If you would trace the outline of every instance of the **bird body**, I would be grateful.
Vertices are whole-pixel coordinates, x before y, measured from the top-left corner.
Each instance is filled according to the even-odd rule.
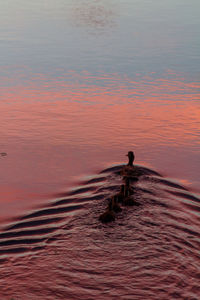
[[[117,195],[115,195],[112,200],[113,202],[113,210],[116,212],[121,212],[122,210],[122,208],[120,206],[118,202],[118,198]]]
[[[128,206],[133,206],[134,204],[134,199],[130,196],[134,194],[134,191],[132,187],[131,188],[130,179],[129,177],[124,177],[125,184],[124,191],[124,198],[122,202],[123,205]]]
[[[134,194],[134,190],[132,186],[131,188],[130,179],[129,177],[124,177],[125,184],[124,195],[126,197],[130,196],[130,195]]]
[[[122,172],[121,170],[121,175],[124,176],[130,176],[128,177],[132,176],[131,177],[135,175],[134,172],[135,174],[135,169],[133,165],[133,162],[135,158],[134,153],[131,151],[129,151],[127,155],[129,160],[127,165],[123,167]]]
[[[107,223],[115,220],[115,215],[113,211],[106,210],[106,212],[104,212],[101,216],[100,214],[99,220],[103,223]]]
[[[126,197],[123,202],[123,205],[126,206],[132,206],[136,203],[135,202],[131,196],[127,197]]]
[[[120,173],[123,177],[123,179],[124,183],[122,184],[120,188],[120,192],[113,196],[110,200],[107,208],[105,212],[99,216],[99,220],[103,223],[107,223],[115,220],[115,213],[122,211],[122,209],[119,204],[120,203],[125,206],[129,206],[138,205],[134,200],[133,196],[132,196],[134,193],[134,189],[132,185],[131,187],[131,181],[134,182],[138,180],[138,178],[141,174],[137,171],[137,167],[133,167],[133,162],[135,158],[133,151],[129,151],[127,155],[129,160],[127,165],[123,167],[122,171],[120,171]]]
[[[113,205],[112,201],[111,201],[108,206],[107,210],[102,214],[100,215],[99,220],[103,223],[107,223],[115,220],[115,215],[113,209]]]
[[[120,203],[123,201],[124,197],[125,186],[123,185],[121,185],[120,190],[120,192],[114,196],[118,197],[117,198],[117,202]]]

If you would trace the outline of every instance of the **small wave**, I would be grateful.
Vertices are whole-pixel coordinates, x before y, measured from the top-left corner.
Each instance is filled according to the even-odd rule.
[[[188,194],[184,193],[175,191],[167,191],[170,193],[176,196],[177,196],[182,199],[182,198],[186,199],[191,200],[197,203],[200,203],[200,198],[199,198],[195,196],[190,193],[191,194],[187,193]]]
[[[199,260],[199,220],[193,216],[193,212],[199,213],[199,198],[179,184],[161,176],[156,172],[137,166],[138,180],[131,181],[134,199],[137,205],[129,207],[122,206],[122,210],[112,224],[106,225],[99,222],[99,216],[107,206],[110,197],[119,192],[123,179],[120,174],[122,166],[111,167],[102,171],[103,176],[94,175],[88,180],[81,181],[73,190],[57,195],[42,208],[37,209],[15,219],[13,223],[6,226],[0,234],[0,258],[1,270],[9,287],[16,284],[7,272],[11,265],[10,274],[14,272],[20,277],[25,267],[26,275],[23,281],[22,295],[30,295],[26,288],[32,281],[34,286],[38,286],[45,276],[45,286],[52,286],[52,277],[54,290],[49,288],[43,293],[47,299],[50,292],[54,297],[57,293],[64,299],[69,299],[95,298],[99,299],[123,297],[134,299],[155,298],[155,294],[160,298],[168,298],[191,299],[197,295],[199,290],[199,274],[197,267]],[[97,287],[96,282],[102,282]],[[145,285],[146,291],[142,292]],[[41,284],[39,291],[43,288]]]
[[[56,224],[54,223],[59,222],[65,218],[63,217],[54,217],[56,218],[41,219],[37,220],[33,220],[25,222],[20,222],[10,226],[5,229],[9,230],[18,229],[38,226],[50,224]]]
[[[49,227],[51,228],[41,228],[33,230],[24,230],[8,232],[7,231],[2,233],[0,233],[0,239],[3,239],[17,237],[27,237],[36,235],[37,236],[48,235],[48,234],[53,232],[58,228],[54,227]]]
[[[62,213],[60,214],[76,210],[77,209],[79,209],[83,207],[83,205],[71,205],[69,206],[63,206],[56,208],[50,208],[37,211],[27,215],[23,216],[20,218],[18,218],[22,220],[26,219],[38,217],[43,216],[53,215],[56,214],[56,215]]]
[[[92,214],[87,213],[89,222],[93,223],[98,221],[98,216],[103,206],[107,205],[107,199],[119,191],[122,183],[122,176],[120,175],[123,165],[119,165],[105,169],[99,173],[104,176],[98,174],[91,179],[80,182],[81,184],[72,190],[62,193],[56,195],[56,199],[49,203],[45,207],[26,214],[16,219],[15,223],[8,226],[0,234],[0,242],[1,250],[0,254],[14,255],[14,254],[33,251],[29,246],[32,245],[36,249],[42,250],[48,241],[56,241],[56,237],[57,231],[61,228],[67,228],[66,225],[71,217],[69,216],[75,216],[83,210],[85,211],[91,207],[89,211],[93,210]],[[136,166],[139,181],[134,180],[130,183],[134,186],[135,200],[138,207],[148,207],[152,210],[161,208],[160,214],[167,217],[168,214],[168,220],[172,218],[174,205],[166,195],[170,193],[182,199],[192,200],[197,202],[199,199],[188,192],[183,194],[183,190],[187,191],[187,189],[180,185],[164,178],[156,171],[140,166]],[[157,223],[149,218],[143,222],[143,227],[160,227],[159,219]],[[124,209],[119,218],[119,224],[125,216],[126,211],[136,215],[144,213],[142,211],[138,212],[136,208],[126,210]],[[199,211],[198,208],[190,204],[186,204],[193,210]],[[165,190],[161,187],[165,185]],[[68,230],[72,230],[70,227]]]
[[[183,190],[187,191],[187,188],[186,188],[181,185],[169,180],[161,178],[158,178],[153,176],[149,177],[150,176],[146,177],[147,176],[143,177],[143,181],[145,179],[150,181],[156,184],[160,184],[165,186],[174,188]]]

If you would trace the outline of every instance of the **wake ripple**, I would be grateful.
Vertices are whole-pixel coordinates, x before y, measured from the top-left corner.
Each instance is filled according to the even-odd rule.
[[[174,281],[184,281],[179,272],[183,266],[183,261],[188,263],[187,272],[194,277],[193,294],[197,293],[197,283],[198,273],[195,269],[195,265],[199,257],[200,240],[199,229],[199,222],[200,200],[199,195],[192,193],[180,184],[163,177],[157,172],[143,167],[137,166],[138,181],[133,181],[132,185],[134,189],[134,198],[138,205],[134,207],[124,207],[112,224],[106,225],[99,223],[98,218],[107,205],[110,197],[119,191],[122,183],[122,178],[120,174],[122,166],[115,166],[104,170],[89,180],[83,180],[76,189],[55,195],[55,199],[44,207],[21,216],[6,226],[0,234],[0,264],[4,265],[6,260],[13,259],[19,256],[30,256],[38,252],[38,260],[45,248],[54,247],[58,248],[61,242],[66,245],[67,255],[71,262],[68,266],[69,271],[64,275],[73,278],[73,271],[77,278],[81,277],[83,282],[77,286],[77,282],[71,282],[73,289],[78,291],[76,297],[80,299],[84,289],[85,295],[89,295],[89,291],[84,288],[85,281],[92,274],[100,281],[102,272],[108,275],[105,266],[107,266],[112,278],[112,289],[116,281],[119,285],[115,287],[118,294],[123,290],[126,294],[126,288],[131,289],[128,282],[120,285],[120,275],[123,268],[129,269],[131,259],[136,267],[132,269],[136,281],[140,290],[141,277],[147,284],[150,295],[154,293],[150,283],[159,280],[160,287],[169,298],[181,294],[181,290],[171,288],[170,294],[166,285],[171,286],[171,278],[166,270],[166,264],[174,273]],[[89,270],[84,268],[83,263],[87,258],[89,252],[94,264]],[[95,291],[97,298],[102,299],[94,283],[90,281],[91,289]],[[92,243],[94,247],[84,252],[85,241]],[[120,254],[120,261],[113,255],[113,251]],[[73,253],[70,249],[67,245],[73,245]],[[117,265],[119,269],[119,279],[116,269]],[[76,246],[80,255],[76,256]],[[100,256],[99,248],[103,252]],[[132,273],[128,274],[132,279]],[[159,268],[155,266],[160,263]],[[154,273],[154,266],[157,271]]]
[[[1,249],[0,254],[7,255],[5,254],[21,253],[36,249],[38,249],[35,245],[40,245],[39,249],[42,249],[59,228],[60,228],[67,223],[70,215],[70,213],[75,214],[79,211],[86,208],[89,203],[100,201],[100,200],[106,203],[108,198],[114,193],[118,192],[121,182],[120,172],[122,168],[122,165],[105,169],[91,179],[82,182],[82,186],[66,193],[62,193],[55,195],[60,198],[57,199],[45,208],[32,212],[18,218],[15,223],[6,227],[3,232],[0,233],[0,243]],[[167,210],[164,214],[172,218],[169,209],[173,206],[170,202],[166,194],[167,193],[174,195],[180,199],[185,199],[194,201],[199,204],[199,198],[189,193],[183,193],[182,190],[187,191],[186,188],[176,183],[163,178],[162,178],[160,174],[150,169],[142,167],[138,167],[141,178],[139,182],[135,184],[135,198],[143,205],[148,205],[161,207]],[[186,206],[192,210],[199,211],[199,207],[191,203],[186,203],[182,200],[182,204]],[[194,236],[198,236],[198,233],[183,227],[177,225],[177,229],[193,234]],[[157,223],[150,221],[146,221],[143,223],[147,226],[158,226]],[[14,247],[12,246],[23,245],[22,247]],[[34,245],[35,247],[30,248],[29,245]],[[36,235],[36,239],[32,237]],[[164,198],[161,198],[161,193]]]

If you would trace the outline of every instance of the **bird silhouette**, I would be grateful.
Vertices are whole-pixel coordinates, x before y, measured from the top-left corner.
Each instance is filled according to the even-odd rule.
[[[99,220],[103,223],[107,223],[115,220],[115,215],[113,209],[113,203],[114,205],[113,201],[110,201],[108,205],[107,209],[104,213],[100,215]]]

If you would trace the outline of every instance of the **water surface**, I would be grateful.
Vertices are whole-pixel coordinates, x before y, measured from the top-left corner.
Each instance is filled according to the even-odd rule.
[[[107,166],[118,165],[126,161],[125,154],[130,150],[135,151],[137,163],[157,171],[169,180],[184,185],[192,196],[199,197],[200,143],[200,91],[199,87],[200,69],[200,40],[199,1],[178,0],[163,2],[156,0],[129,1],[115,0],[80,0],[36,1],[29,3],[23,0],[11,1],[0,1],[1,6],[0,19],[0,125],[0,152],[8,155],[0,155],[1,178],[0,183],[0,226],[3,228],[21,216],[26,215],[56,200],[58,195],[67,193],[73,187],[79,187],[81,179],[90,176],[95,176]],[[102,267],[98,274],[104,274],[107,281],[112,269],[103,265],[111,255],[101,254],[103,250],[100,245],[108,242],[106,249],[116,244],[115,238],[123,242],[116,247],[116,253],[125,247],[124,260],[120,255],[121,271],[127,268],[126,262],[130,261],[134,246],[128,243],[132,238],[136,243],[143,237],[141,224],[136,237],[130,236],[134,230],[127,230],[126,226],[134,227],[138,219],[128,224],[125,218],[123,222],[127,233],[124,237],[118,235],[121,231],[119,224],[105,231],[106,236],[113,237],[106,242],[103,231],[95,232],[99,237],[96,250],[92,254],[93,260],[92,267],[93,271],[101,260]],[[80,275],[76,265],[73,273],[72,264],[79,248],[83,252],[79,262],[85,264],[89,258],[86,254],[88,249],[76,243],[72,233],[85,231],[84,214],[89,214],[86,208],[78,226],[76,218],[83,211],[74,209],[76,217],[69,216],[74,228],[70,233],[71,241],[62,232],[62,238],[55,243],[60,245],[61,261],[57,260],[58,265],[62,265],[63,257],[69,255],[70,275],[65,275],[55,265],[55,272],[61,272],[59,276],[72,276],[76,282]],[[36,270],[43,256],[37,253],[35,257],[29,255],[18,264],[27,266],[29,260],[35,259],[35,282],[41,281],[36,274]],[[51,298],[51,292],[45,294],[45,299],[59,299],[64,295],[71,295],[75,288],[72,283],[70,290],[61,291],[59,284],[56,288],[58,292],[57,296]],[[29,299],[40,299],[36,288],[31,287],[32,293],[19,289],[17,297],[21,299],[26,293]],[[184,211],[188,219],[193,219],[190,209],[196,210],[195,219],[198,215],[197,200],[194,209],[189,199],[189,209]],[[127,284],[127,290],[120,294],[121,284],[117,292],[124,299],[129,299],[128,295],[133,293],[133,288]],[[194,287],[189,285],[192,291],[176,297],[195,298],[197,293]],[[197,223],[193,220],[190,227],[192,239],[196,241]],[[90,212],[104,203],[104,197],[101,202],[89,202]],[[163,232],[160,217],[165,212],[158,210],[158,232]],[[56,224],[67,224],[69,219],[59,220],[57,214],[52,222]],[[135,299],[145,297],[139,283]],[[85,237],[89,246],[93,238],[93,228]],[[73,251],[64,254],[62,246],[73,245]],[[171,216],[164,218],[164,227],[171,226]],[[97,276],[96,292],[100,288],[103,278]],[[160,299],[166,299],[166,290],[160,287]],[[16,269],[16,274],[20,286],[22,269]],[[81,295],[82,299],[89,297],[85,286]],[[134,278],[126,273],[123,278],[126,282]],[[90,224],[97,222],[98,213],[94,214]],[[154,270],[150,262],[148,272],[153,275]],[[190,270],[188,274],[180,282],[186,282],[190,275]],[[164,195],[165,203],[173,201]],[[2,297],[13,296],[5,291]],[[181,216],[177,226],[182,227]],[[2,252],[3,260],[9,254]],[[172,246],[169,256],[174,257]],[[150,294],[153,300],[157,292]],[[169,299],[177,296],[169,293]],[[141,210],[137,216],[143,218]],[[182,194],[181,203],[186,201]],[[49,228],[46,223],[43,232]],[[180,218],[176,210],[175,218]],[[108,281],[107,289],[112,289]],[[140,272],[141,282],[144,274]],[[52,259],[48,258],[47,267]],[[116,295],[108,294],[111,299]],[[10,254],[8,262],[13,260]],[[148,230],[155,228],[148,225]],[[137,256],[133,261],[138,263]],[[180,260],[177,265],[180,271]],[[105,260],[100,259],[100,253]],[[157,279],[152,277],[152,283]],[[148,240],[146,235],[144,244]],[[195,249],[192,255],[196,255]]]

